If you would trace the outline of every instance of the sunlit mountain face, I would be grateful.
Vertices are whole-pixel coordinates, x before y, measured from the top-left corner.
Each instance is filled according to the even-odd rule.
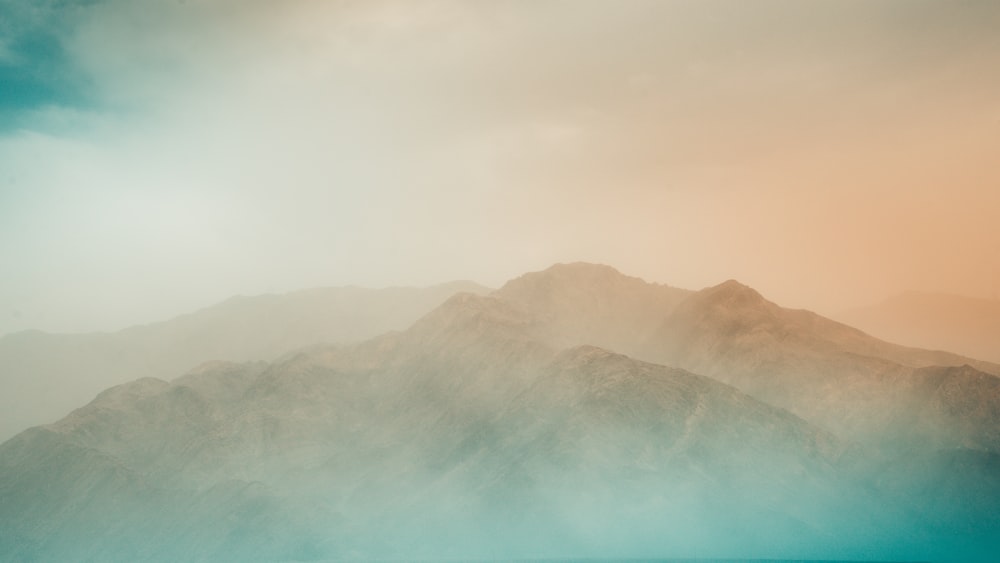
[[[645,282],[604,266],[574,262],[518,277],[490,294],[456,293],[403,331],[386,333],[359,343],[308,347],[265,362],[212,362],[170,379],[146,377],[108,389],[55,423],[26,430],[0,446],[0,557],[6,560],[269,560],[679,558],[894,560],[990,560],[1000,544],[1000,366],[958,356],[896,346],[810,312],[783,308],[734,280],[696,292]]]

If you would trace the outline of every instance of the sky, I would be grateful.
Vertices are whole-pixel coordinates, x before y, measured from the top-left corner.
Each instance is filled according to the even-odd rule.
[[[939,291],[993,299],[1000,293],[1000,13],[998,2],[901,0],[537,1],[0,0],[0,334],[31,328],[59,332],[110,330],[175,316],[233,296],[348,284],[378,287],[470,279],[491,285],[556,262],[597,261],[645,279],[696,290],[734,277],[781,304],[827,312],[868,304],[904,290]]]

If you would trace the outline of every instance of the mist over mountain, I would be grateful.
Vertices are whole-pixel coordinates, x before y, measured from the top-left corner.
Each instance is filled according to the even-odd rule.
[[[994,362],[1000,362],[1000,301],[945,294],[909,291],[898,295],[877,304],[845,311],[837,317],[843,321],[882,338],[918,347],[953,351]]]
[[[807,311],[784,309],[763,298],[758,292],[733,280],[697,293],[676,308],[647,343],[643,356],[715,377],[773,404],[778,405],[853,440],[889,447],[905,447],[910,444],[968,447],[1000,452],[1000,378],[1000,366],[948,353],[908,348],[880,341],[857,330]]]
[[[945,352],[910,348],[882,341],[856,329],[808,311],[782,308],[751,288],[733,280],[696,292],[671,288],[628,277],[607,266],[580,263],[557,266],[513,280],[493,294],[531,310],[536,334],[556,346],[589,344],[605,346],[656,363],[680,367],[724,381],[764,401],[781,406],[822,427],[863,443],[906,450],[911,445],[972,448],[1000,452],[1000,378],[1000,365]]]
[[[11,334],[0,338],[0,416],[0,441],[30,426],[51,422],[109,386],[144,377],[171,379],[209,360],[268,360],[300,347],[333,342],[358,342],[391,330],[401,330],[458,291],[483,293],[489,290],[472,282],[456,282],[425,288],[368,289],[359,287],[319,288],[283,294],[231,298],[223,303],[166,321],[128,328],[114,333],[50,334],[34,331]]]
[[[566,264],[557,264],[543,271],[529,273],[508,282],[493,294],[497,297],[531,312],[534,318],[545,326],[545,338],[555,346],[586,344],[600,346],[615,350],[631,350],[635,342],[640,341],[661,324],[665,315],[670,312],[692,292],[688,290],[646,282],[641,279],[624,275],[610,266],[577,262]]]
[[[844,533],[861,534],[874,522],[828,516],[865,503],[858,489],[846,501],[836,466],[847,445],[784,411],[762,404],[720,383],[682,371],[643,363],[592,346],[557,352],[530,337],[531,323],[495,298],[458,295],[406,332],[355,346],[300,353],[273,364],[213,364],[170,383],[148,378],[111,389],[58,423],[23,433],[2,447],[4,528],[14,532],[4,544],[6,557],[75,558],[188,557],[205,555],[277,559],[301,556],[408,557],[628,555],[765,552],[777,537],[783,554],[827,553]],[[48,529],[92,529],[122,516],[118,509],[95,515],[87,499],[122,503],[140,527],[120,529],[114,543],[98,534],[63,544],[38,531]],[[35,498],[42,477],[52,496]],[[219,511],[242,515],[219,520]]]
[[[734,280],[696,292],[671,288],[628,277],[607,266],[580,263],[560,265],[513,280],[493,294],[526,306],[533,314],[537,334],[557,345],[599,344],[649,361],[683,368],[727,382],[756,397],[788,409],[806,419],[858,441],[900,444],[929,440],[939,445],[970,447],[1000,451],[997,437],[1000,382],[1000,365],[947,352],[911,348],[882,341],[859,330],[805,310],[785,309],[763,297],[759,292]]]
[[[647,283],[606,266],[577,263],[523,275],[490,294],[456,293],[401,332],[389,332],[358,343],[309,347],[268,362],[209,362],[177,378],[144,378],[109,389],[56,423],[23,432],[0,447],[0,558],[32,560],[258,560],[649,557],[990,560],[1000,544],[1000,381],[996,364],[890,344],[809,312],[782,308],[734,280],[696,292]]]

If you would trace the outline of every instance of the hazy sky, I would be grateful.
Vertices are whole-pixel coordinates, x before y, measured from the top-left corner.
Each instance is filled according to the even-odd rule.
[[[0,0],[0,333],[27,328],[61,331],[112,329],[175,315],[228,297],[325,285],[422,285],[464,277],[489,284],[560,261],[606,262],[629,274],[694,289],[736,277],[784,304],[828,311],[872,302],[903,289],[938,290],[992,298],[1000,288],[1000,2],[855,1],[355,2],[220,0]]]

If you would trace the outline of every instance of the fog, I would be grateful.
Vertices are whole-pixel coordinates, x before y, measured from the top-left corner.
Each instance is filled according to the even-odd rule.
[[[967,365],[972,360],[895,346],[807,312],[779,308],[746,286],[731,281],[697,293],[644,283],[605,266],[576,263],[528,274],[488,295],[456,294],[408,327],[353,345],[319,345],[290,352],[270,362],[210,362],[170,381],[145,376],[110,388],[53,424],[28,429],[0,445],[0,559],[129,561],[608,560],[687,558],[718,560],[993,561],[1000,536],[1000,436],[995,432],[1000,395],[1000,364]],[[286,335],[269,327],[302,327],[295,314],[270,314],[271,322],[254,322],[250,298],[229,304],[245,311],[233,325],[247,330],[209,329],[231,349],[266,347]],[[161,326],[110,334],[174,333],[173,344],[213,344],[203,333]],[[583,342],[630,344],[677,367],[649,363]],[[386,293],[340,300],[313,320],[352,317],[337,304],[384,303]],[[148,350],[157,340],[145,334],[116,350]],[[79,346],[113,362],[116,349]],[[292,308],[316,312],[305,293]],[[656,309],[667,322],[649,323]],[[69,359],[57,350],[42,357]],[[689,372],[694,366],[718,379]]]
[[[908,288],[992,298],[1000,291],[1000,170],[994,165],[1000,144],[1000,6],[991,2],[446,2],[275,2],[235,0],[3,1],[0,31],[0,334],[31,328],[53,331],[109,330],[165,318],[237,295],[351,284],[378,287],[471,279],[494,287],[523,272],[574,259],[606,263],[642,278],[695,289],[735,277],[783,304],[830,311],[867,304]]]

